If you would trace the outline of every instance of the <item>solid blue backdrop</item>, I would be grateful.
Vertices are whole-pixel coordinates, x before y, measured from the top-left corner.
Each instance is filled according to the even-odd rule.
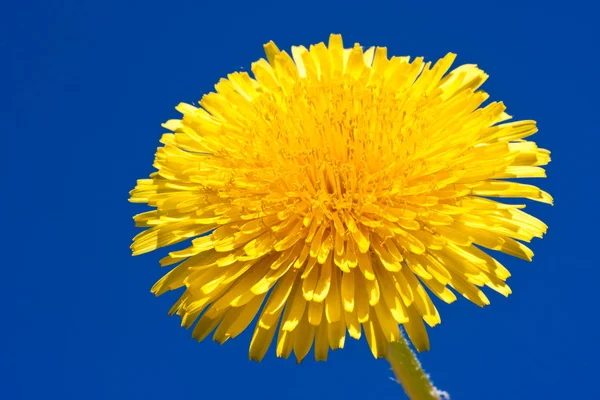
[[[132,258],[128,247],[136,232],[131,217],[145,208],[127,203],[129,189],[149,173],[164,121],[179,116],[173,108],[180,101],[195,102],[228,72],[250,68],[250,63],[263,56],[262,44],[272,39],[283,49],[326,41],[330,32],[343,33],[346,44],[385,45],[391,55],[421,55],[432,61],[450,51],[458,53],[457,63],[476,63],[492,76],[484,86],[494,100],[502,100],[516,119],[537,119],[541,131],[533,137],[540,146],[553,150],[548,179],[535,182],[555,196],[555,207],[529,203],[528,210],[551,226],[545,239],[533,241],[534,263],[501,257],[513,274],[509,281],[514,293],[508,299],[488,291],[493,305],[482,310],[462,298],[450,306],[436,301],[444,323],[430,331],[432,350],[419,357],[436,385],[458,399],[577,399],[594,397],[598,354],[596,309],[599,272],[597,259],[598,179],[593,171],[598,160],[598,30],[594,10],[583,1],[553,2],[462,2],[304,1],[211,2],[201,1],[76,1],[4,3],[0,16],[0,118],[2,122],[1,195],[3,213],[2,268],[0,303],[2,307],[0,396],[4,399],[199,399],[203,398],[320,399],[403,399],[386,361],[373,359],[365,341],[347,340],[346,350],[332,352],[327,363],[315,363],[311,354],[303,364],[275,358],[273,348],[261,364],[247,360],[250,331],[222,346],[210,341],[196,343],[175,317],[166,316],[177,293],[156,299],[148,290],[163,273],[157,261],[165,252]]]

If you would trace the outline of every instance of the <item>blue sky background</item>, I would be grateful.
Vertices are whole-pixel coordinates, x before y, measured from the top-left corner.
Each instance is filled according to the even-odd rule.
[[[534,137],[540,146],[553,150],[548,179],[538,183],[555,196],[556,207],[530,203],[528,210],[551,226],[546,239],[533,242],[534,263],[501,257],[514,275],[509,281],[514,293],[507,299],[488,291],[492,305],[482,310],[461,298],[451,306],[436,301],[444,323],[430,331],[432,350],[419,357],[437,386],[450,392],[453,399],[579,399],[595,397],[598,359],[598,206],[598,44],[597,11],[585,1],[551,2],[476,2],[324,1],[169,1],[66,1],[5,3],[0,8],[0,111],[2,150],[0,158],[2,237],[0,396],[4,399],[204,399],[208,398],[315,399],[403,399],[401,388],[388,379],[392,374],[384,360],[373,360],[365,340],[347,340],[346,350],[333,352],[326,363],[315,363],[311,355],[304,364],[275,358],[273,348],[261,364],[246,360],[250,331],[222,346],[208,340],[198,345],[168,312],[176,293],[156,299],[148,290],[163,273],[157,262],[164,253],[131,258],[129,244],[136,232],[131,217],[144,208],[126,201],[136,179],[148,176],[164,121],[179,116],[173,108],[180,101],[195,102],[228,72],[249,68],[251,62],[263,56],[262,44],[272,39],[282,48],[326,41],[330,32],[343,33],[346,44],[387,45],[389,54],[420,56],[432,61],[450,51],[458,53],[457,63],[476,63],[492,76],[484,86],[494,100],[504,100],[515,119],[537,119],[541,131]]]

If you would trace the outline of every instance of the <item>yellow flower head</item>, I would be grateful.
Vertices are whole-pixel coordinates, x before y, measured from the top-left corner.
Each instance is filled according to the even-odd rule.
[[[331,35],[328,46],[292,47],[291,56],[271,43],[265,44],[266,58],[252,64],[253,79],[248,73],[232,73],[215,86],[216,92],[204,96],[197,107],[182,103],[177,108],[184,118],[163,124],[171,133],[163,135],[150,179],[139,180],[129,200],[156,208],[135,217],[137,226],[150,228],[136,236],[132,247],[134,256],[193,238],[188,248],[170,253],[160,264],[177,265],[151,288],[156,295],[185,286],[185,291],[170,312],[180,314],[184,327],[193,327],[193,337],[201,341],[214,330],[213,339],[221,343],[242,333],[259,313],[249,350],[251,359],[262,360],[277,331],[276,356],[288,357],[292,350],[301,362],[314,343],[316,360],[325,360],[329,349],[343,348],[346,334],[358,340],[363,332],[375,357],[385,357],[389,342],[399,341],[401,324],[418,350],[429,349],[424,321],[432,327],[441,321],[429,293],[448,303],[455,301],[455,291],[482,307],[490,302],[478,287],[487,286],[507,296],[511,292],[505,282],[510,272],[480,248],[495,250],[528,260],[534,255],[523,243],[544,235],[547,225],[522,211],[524,205],[503,204],[488,198],[524,198],[551,204],[551,196],[534,186],[509,181],[513,178],[546,177],[542,166],[549,162],[549,152],[524,139],[537,131],[534,121],[503,122],[510,118],[501,102],[479,107],[489,96],[478,89],[488,76],[474,65],[463,65],[446,74],[456,56],[450,53],[432,66],[421,58],[387,57],[386,47],[344,49],[340,35]]]

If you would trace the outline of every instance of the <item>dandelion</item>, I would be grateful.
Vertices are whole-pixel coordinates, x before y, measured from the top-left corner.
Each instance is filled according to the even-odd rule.
[[[326,360],[329,349],[343,348],[347,335],[358,340],[363,333],[375,358],[386,357],[390,343],[402,341],[400,324],[418,351],[430,348],[426,327],[441,323],[431,295],[451,304],[458,293],[479,306],[489,305],[483,285],[507,296],[512,292],[504,281],[511,275],[487,250],[498,251],[530,261],[534,253],[523,243],[545,234],[547,225],[522,211],[525,205],[502,203],[491,198],[521,198],[551,204],[551,196],[535,186],[511,181],[515,178],[545,177],[543,166],[549,162],[549,152],[524,139],[538,131],[533,120],[510,122],[501,101],[482,105],[489,96],[479,89],[488,76],[474,65],[463,65],[447,73],[456,55],[448,54],[433,65],[422,58],[388,57],[385,47],[344,49],[341,35],[331,35],[328,44],[292,48],[290,55],[271,42],[265,45],[266,58],[252,64],[252,73],[232,73],[215,86],[216,92],[205,95],[197,106],[179,104],[182,119],[167,121],[163,126],[171,132],[162,137],[150,179],[139,180],[129,200],[155,208],[134,217],[137,226],[149,228],[135,237],[132,247],[134,256],[190,239],[188,248],[172,252],[160,262],[164,266],[177,265],[151,288],[156,295],[185,286],[185,290],[172,309],[199,342],[213,332],[213,339],[222,343],[244,331],[258,315],[249,349],[249,358],[261,361],[276,336],[276,356],[287,358],[293,351],[299,363],[313,347],[316,360]]]

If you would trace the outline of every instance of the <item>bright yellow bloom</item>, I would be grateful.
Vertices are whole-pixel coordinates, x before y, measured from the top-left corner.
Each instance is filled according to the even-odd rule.
[[[135,216],[137,226],[150,228],[135,237],[132,247],[134,256],[192,238],[191,247],[171,253],[160,262],[164,266],[180,263],[151,288],[156,295],[185,286],[185,291],[170,311],[182,316],[182,325],[188,328],[194,324],[193,337],[201,341],[214,330],[213,338],[221,343],[240,334],[259,315],[250,346],[250,359],[262,360],[277,331],[276,356],[288,357],[292,350],[301,362],[314,343],[316,360],[325,360],[329,349],[343,348],[346,334],[358,340],[363,330],[375,358],[385,356],[389,342],[399,340],[401,324],[418,350],[428,349],[429,343],[424,321],[432,327],[441,321],[429,293],[449,303],[456,299],[453,290],[480,306],[490,303],[479,287],[485,285],[504,295],[512,293],[505,282],[510,272],[480,248],[500,251],[530,261],[534,253],[521,242],[544,235],[547,225],[522,211],[525,206],[499,203],[488,198],[524,198],[551,204],[551,196],[536,187],[506,179],[546,177],[542,166],[549,162],[549,152],[524,139],[537,131],[534,121],[503,122],[509,119],[503,104],[494,102],[479,108],[489,95],[477,89],[488,76],[474,65],[463,65],[446,74],[456,56],[450,53],[432,66],[421,58],[387,57],[386,47],[344,49],[341,36],[332,34],[328,44],[292,48],[291,57],[271,43],[264,45],[268,61],[262,59],[252,65],[253,78],[246,73],[233,73],[215,85],[216,91],[203,97],[199,108],[183,103],[177,107],[184,117],[163,124],[171,132],[163,136],[150,179],[139,180],[130,200],[157,208]]]

